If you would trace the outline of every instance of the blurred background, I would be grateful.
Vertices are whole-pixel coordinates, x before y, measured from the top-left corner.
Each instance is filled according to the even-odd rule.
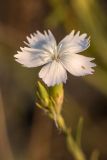
[[[105,0],[17,0],[0,0],[0,160],[69,160],[73,159],[66,148],[65,138],[63,134],[59,133],[54,124],[42,111],[35,106],[36,92],[36,88],[38,77],[38,72],[40,68],[29,69],[23,67],[14,60],[13,56],[24,44],[23,42],[30,33],[33,33],[37,30],[41,31],[49,29],[53,32],[58,42],[73,29],[88,33],[91,37],[91,45],[89,49],[82,54],[85,55],[95,57],[95,62],[97,65],[95,74],[81,78],[74,77],[68,73],[68,77],[69,77],[65,86],[65,96],[63,110],[62,112],[68,126],[72,127],[72,132],[75,136],[76,129],[80,116],[83,116],[84,120],[82,139],[82,145],[88,160],[94,150],[98,150],[100,154],[99,160],[107,160],[107,1]]]

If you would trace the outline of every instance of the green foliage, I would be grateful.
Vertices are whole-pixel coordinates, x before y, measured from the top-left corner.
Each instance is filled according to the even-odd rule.
[[[37,106],[46,112],[49,117],[55,121],[55,123],[59,130],[60,130],[65,134],[67,143],[68,149],[72,155],[73,155],[76,160],[85,160],[85,157],[83,152],[80,147],[80,143],[82,127],[82,120],[81,118],[78,126],[77,135],[77,141],[72,137],[70,129],[66,126],[65,121],[62,115],[61,114],[61,110],[64,96],[63,95],[63,84],[56,85],[52,87],[48,88],[48,91],[39,81],[38,83],[38,89],[37,93],[38,101],[36,104]],[[60,105],[60,109],[59,111],[59,107]]]
[[[81,116],[78,123],[76,135],[76,139],[72,136],[71,131],[71,129],[67,127],[67,126],[63,117],[61,113],[61,109],[63,104],[64,93],[63,84],[56,85],[47,89],[46,89],[42,83],[38,82],[38,89],[37,93],[38,101],[36,104],[36,105],[47,113],[47,117],[48,115],[55,123],[58,129],[62,131],[66,137],[66,141],[69,152],[74,156],[75,160],[86,160],[86,158],[84,152],[82,150],[81,144],[81,140],[83,125],[83,119]],[[97,152],[93,152],[91,158],[91,160],[95,160],[93,158],[96,160],[98,160],[98,156]],[[60,106],[60,111],[59,109]]]
[[[76,134],[77,132],[76,137],[76,141],[79,147],[80,146],[81,148],[81,139],[83,126],[83,117],[80,117],[77,128],[77,130]]]

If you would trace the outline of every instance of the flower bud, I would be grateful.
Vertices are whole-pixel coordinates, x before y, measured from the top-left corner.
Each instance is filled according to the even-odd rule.
[[[49,105],[49,97],[48,92],[44,86],[38,81],[38,88],[39,98],[43,106],[46,107]]]
[[[55,104],[55,105],[56,109],[55,107],[57,113],[60,113],[61,111],[62,106],[63,102],[64,92],[63,88],[63,84],[62,83],[49,88],[49,93],[50,97],[54,100]]]

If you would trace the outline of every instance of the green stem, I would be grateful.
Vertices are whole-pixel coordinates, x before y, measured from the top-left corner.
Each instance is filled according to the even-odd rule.
[[[61,114],[59,116],[58,114],[57,121],[58,125],[61,130],[63,131],[66,136],[67,144],[69,152],[74,156],[75,160],[86,160],[85,156],[81,149],[76,142],[72,136],[70,131],[67,127],[63,118]]]
[[[38,84],[38,92],[37,96],[39,100],[39,103],[37,103],[38,107],[44,110],[45,111],[47,111],[47,115],[55,121],[57,127],[65,134],[68,148],[70,153],[74,156],[75,160],[86,160],[85,156],[83,152],[80,147],[80,140],[79,141],[77,138],[77,141],[74,139],[69,129],[66,124],[64,119],[61,114],[62,105],[63,103],[64,93],[63,84],[56,85],[52,87],[49,88],[47,92],[47,90],[39,81]],[[81,122],[79,125],[79,136],[78,138],[80,139],[81,136]]]

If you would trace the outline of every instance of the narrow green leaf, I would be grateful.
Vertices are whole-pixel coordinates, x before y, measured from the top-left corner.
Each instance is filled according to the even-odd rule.
[[[77,145],[81,147],[81,139],[83,126],[83,117],[80,117],[77,128],[76,137],[76,139]]]

